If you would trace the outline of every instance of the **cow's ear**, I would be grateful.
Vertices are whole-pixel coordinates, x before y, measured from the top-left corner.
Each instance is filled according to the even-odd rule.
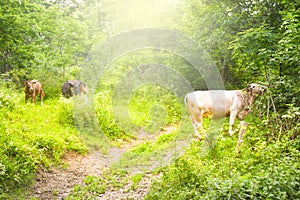
[[[251,89],[251,84],[247,84],[247,90],[246,88],[247,92],[251,91],[252,87]]]
[[[69,84],[72,88],[74,84],[72,82],[68,81]]]

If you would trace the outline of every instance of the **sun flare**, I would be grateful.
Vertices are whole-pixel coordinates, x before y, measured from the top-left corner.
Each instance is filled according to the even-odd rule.
[[[169,20],[170,14],[174,11],[176,7],[183,0],[151,0],[153,1],[145,0],[116,0],[110,5],[115,8],[111,13],[110,17],[113,22],[116,29],[128,29],[135,28],[156,27],[164,27]]]

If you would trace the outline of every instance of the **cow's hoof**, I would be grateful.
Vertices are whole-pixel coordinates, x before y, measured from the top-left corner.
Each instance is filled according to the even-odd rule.
[[[198,138],[194,137],[193,141],[198,142],[200,142],[204,139],[202,138]]]
[[[194,137],[194,141],[202,141],[203,139],[204,138],[198,135],[195,135]]]

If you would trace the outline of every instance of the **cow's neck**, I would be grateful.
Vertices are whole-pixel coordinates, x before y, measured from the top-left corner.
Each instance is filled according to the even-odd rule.
[[[253,105],[257,97],[256,95],[249,92],[247,94],[247,106],[249,109],[252,108]]]

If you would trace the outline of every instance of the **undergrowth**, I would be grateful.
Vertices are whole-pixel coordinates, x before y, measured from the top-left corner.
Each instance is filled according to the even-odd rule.
[[[95,94],[95,110],[100,127],[107,137],[113,140],[116,140],[121,138],[128,140],[134,138],[136,130],[143,128],[148,134],[153,134],[161,130],[168,125],[178,123],[181,119],[181,107],[176,97],[168,90],[158,85],[154,86],[145,86],[135,90],[128,101],[129,102],[116,102],[116,98],[113,94],[112,91],[103,89]]]
[[[96,92],[93,107],[86,109],[74,109],[73,100],[59,99],[47,99],[43,107],[22,102],[23,98],[19,92],[3,88],[0,89],[0,190],[1,198],[8,198],[12,193],[21,194],[20,188],[31,183],[33,175],[39,167],[47,167],[60,164],[62,156],[68,151],[76,151],[83,154],[88,150],[79,137],[85,141],[88,146],[101,150],[109,148],[110,140],[117,144],[125,140],[138,139],[140,131],[144,133],[149,137],[155,136],[167,126],[176,126],[181,127],[171,132],[159,135],[156,140],[142,142],[123,154],[120,159],[99,177],[87,176],[84,181],[84,186],[76,185],[67,199],[93,199],[111,189],[119,189],[130,183],[132,189],[136,189],[146,172],[162,173],[161,177],[153,181],[151,188],[145,199],[300,199],[300,180],[299,176],[300,168],[300,159],[299,116],[299,107],[292,106],[284,113],[278,114],[267,120],[251,115],[245,120],[250,123],[243,144],[237,152],[236,147],[238,136],[231,137],[227,135],[228,121],[222,126],[222,122],[211,122],[217,124],[209,129],[207,128],[209,120],[205,120],[204,126],[209,132],[209,140],[191,142],[192,129],[190,121],[182,115],[182,106],[173,94],[159,85],[138,87],[132,94],[129,101],[116,104],[112,90],[105,88]],[[126,103],[127,120],[115,118],[118,110],[123,113],[122,103]],[[137,174],[130,174],[131,170],[139,170]],[[87,122],[93,125],[91,130]],[[76,114],[81,118],[74,118]],[[101,136],[97,133],[101,129]]]
[[[66,121],[62,121],[62,118],[69,119],[69,116],[64,116],[60,113],[64,111],[58,99],[48,99],[44,104],[44,106],[40,106],[38,101],[36,105],[30,104],[25,104],[23,94],[11,89],[0,88],[0,177],[0,198],[12,198],[11,195],[20,195],[23,186],[28,186],[32,181],[35,173],[38,168],[46,168],[52,165],[56,165],[61,164],[61,157],[68,151],[76,151],[82,154],[87,153],[87,148],[82,142],[77,131],[74,126],[67,125]]]
[[[246,134],[244,143],[239,152],[235,150],[237,139],[237,135],[233,138],[227,137],[217,141],[217,143],[207,154],[203,154],[203,145],[198,142],[193,143],[183,156],[178,159],[169,167],[163,169],[163,176],[159,179],[153,182],[151,189],[145,199],[245,199],[300,199],[300,191],[299,193],[300,181],[299,175],[300,169],[300,159],[299,155],[300,145],[299,137],[292,141],[287,137],[268,143],[265,138],[261,136],[262,132],[259,129],[251,127],[253,129]]]

